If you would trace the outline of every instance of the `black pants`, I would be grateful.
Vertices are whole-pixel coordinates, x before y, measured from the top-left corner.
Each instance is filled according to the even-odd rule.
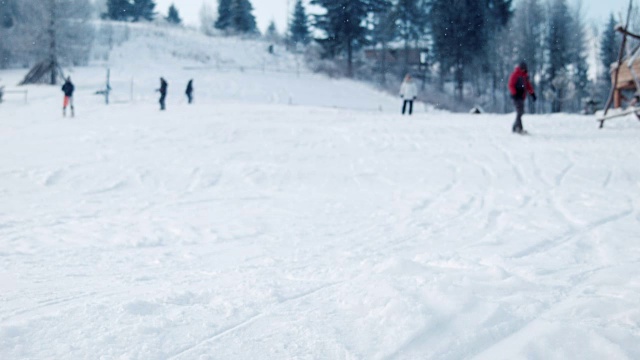
[[[166,94],[162,93],[159,101],[161,109],[161,110],[165,110],[165,104]]]
[[[409,115],[412,115],[413,111],[413,104],[414,100],[404,100],[403,109],[402,107],[402,112],[403,116],[405,114],[407,109],[407,105],[409,105]]]
[[[523,131],[522,117],[524,113],[525,105],[525,100],[523,99],[514,99],[514,104],[516,111],[516,119],[513,125],[512,130],[514,132],[519,132]]]
[[[190,104],[192,104],[193,100],[193,95],[190,93],[185,94],[187,95],[189,105]]]

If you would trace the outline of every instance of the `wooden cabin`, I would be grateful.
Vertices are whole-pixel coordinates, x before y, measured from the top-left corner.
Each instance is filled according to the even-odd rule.
[[[614,91],[614,106],[619,109],[622,105],[622,102],[624,98],[622,94],[624,90],[634,92],[639,91],[637,81],[640,81],[640,57],[636,57],[632,67],[634,72],[632,73],[628,65],[630,59],[626,59],[622,64],[618,73],[617,87]],[[611,70],[612,83],[615,83],[616,69],[614,64]],[[634,78],[634,73],[638,78]]]

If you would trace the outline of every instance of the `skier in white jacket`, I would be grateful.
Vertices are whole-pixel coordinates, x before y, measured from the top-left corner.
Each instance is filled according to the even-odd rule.
[[[407,109],[407,105],[409,105],[409,115],[412,115],[413,111],[413,102],[417,99],[418,92],[417,88],[413,81],[411,75],[407,74],[401,86],[400,95],[404,100],[402,111],[403,116],[405,114]]]

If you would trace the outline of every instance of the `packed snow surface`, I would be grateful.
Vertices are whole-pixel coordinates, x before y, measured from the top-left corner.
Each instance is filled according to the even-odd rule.
[[[399,102],[356,83],[282,74],[215,73],[196,82],[196,104],[188,107],[175,85],[166,113],[159,112],[152,93],[106,107],[94,93],[104,72],[97,68],[75,70],[77,118],[60,117],[61,94],[58,88],[30,87],[29,104],[10,96],[0,108],[0,359],[636,359],[640,358],[640,123],[630,118],[618,120],[599,131],[594,118],[568,115],[525,117],[531,137],[510,134],[513,115],[459,115],[420,111],[412,118],[399,116]],[[183,69],[165,70],[171,85],[192,74]],[[272,94],[297,93],[293,106]],[[244,84],[241,90],[217,91],[232,83]],[[18,72],[2,72],[5,82],[18,79]]]

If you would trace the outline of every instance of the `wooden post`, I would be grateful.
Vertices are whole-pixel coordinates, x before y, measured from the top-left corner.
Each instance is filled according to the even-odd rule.
[[[620,101],[619,96],[619,92],[617,88],[618,84],[618,78],[621,65],[622,67],[622,62],[626,45],[627,39],[627,35],[626,30],[628,29],[632,10],[633,0],[629,0],[629,5],[626,24],[624,33],[623,38],[619,52],[617,66],[615,70],[614,81],[613,86],[611,90],[609,98],[605,107],[604,114],[605,118],[611,106],[613,101],[617,94],[618,98],[618,102]],[[600,121],[600,129],[604,128],[604,119]]]

